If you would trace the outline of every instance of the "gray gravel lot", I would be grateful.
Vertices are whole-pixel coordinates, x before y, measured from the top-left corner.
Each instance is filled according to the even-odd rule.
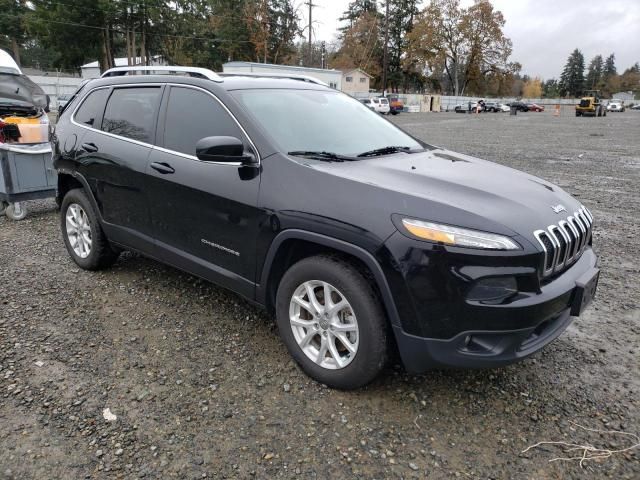
[[[79,270],[64,251],[53,201],[30,202],[31,214],[21,223],[0,217],[0,478],[30,479],[127,478],[330,478],[479,479],[640,478],[640,453],[636,449],[597,463],[548,462],[562,452],[550,447],[520,453],[528,446],[543,440],[563,440],[619,449],[631,444],[623,435],[582,432],[570,422],[592,428],[640,433],[640,281],[640,111],[597,118],[554,117],[551,112],[510,115],[406,114],[392,119],[417,136],[432,143],[522,169],[556,183],[583,201],[596,216],[595,242],[602,269],[598,296],[591,308],[548,348],[523,362],[499,370],[434,372],[412,377],[393,364],[372,386],[357,392],[332,391],[309,380],[291,361],[269,317],[231,293],[138,255],[124,254],[113,269],[97,273]],[[110,423],[102,415],[106,407],[118,418]]]

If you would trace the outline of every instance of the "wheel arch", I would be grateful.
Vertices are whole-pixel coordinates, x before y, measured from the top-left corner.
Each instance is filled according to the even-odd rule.
[[[96,200],[87,180],[80,174],[76,172],[71,173],[67,171],[61,170],[58,173],[58,179],[56,195],[56,203],[60,207],[65,196],[70,190],[78,188],[82,189],[85,193],[90,201],[99,221],[102,223],[102,216]]]
[[[365,268],[365,274],[379,293],[381,301],[388,319],[392,325],[400,325],[398,314],[386,277],[379,263],[370,252],[354,244],[313,232],[293,229],[283,231],[275,237],[266,255],[256,291],[256,300],[266,307],[268,311],[273,312],[275,304],[275,295],[282,276],[291,265],[304,258],[320,254],[333,254]]]

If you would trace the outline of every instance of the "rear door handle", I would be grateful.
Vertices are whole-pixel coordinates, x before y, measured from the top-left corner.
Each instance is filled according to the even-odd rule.
[[[173,174],[176,170],[167,163],[163,162],[153,162],[150,164],[151,168],[152,168],[162,174]]]
[[[89,153],[94,153],[98,151],[98,147],[93,143],[83,143],[81,146],[81,148],[85,151]]]

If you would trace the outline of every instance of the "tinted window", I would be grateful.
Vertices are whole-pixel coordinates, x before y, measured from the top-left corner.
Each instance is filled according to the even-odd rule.
[[[141,88],[127,88],[115,89],[109,99],[107,105],[102,123],[102,130],[117,135],[148,143],[153,143],[156,113],[161,91],[160,87],[143,87]]]
[[[94,123],[96,118],[100,116],[104,110],[105,103],[109,90],[110,89],[102,89],[94,91],[88,95],[76,113],[74,118],[76,122],[93,127],[97,127]]]
[[[238,126],[221,105],[213,98],[204,92],[188,88],[172,87],[170,94],[166,116],[164,136],[164,148],[196,156],[196,144],[200,139],[211,136],[231,136],[242,139],[242,133]]]

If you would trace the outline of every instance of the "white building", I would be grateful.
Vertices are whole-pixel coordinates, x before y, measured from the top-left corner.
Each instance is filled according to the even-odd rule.
[[[338,70],[328,69],[312,68],[293,66],[247,62],[239,61],[234,61],[223,64],[223,73],[254,73],[259,74],[302,75],[315,78],[326,83],[332,88],[342,90],[342,72]]]
[[[101,74],[98,60],[81,66],[81,75],[83,79],[90,79],[99,78]],[[149,66],[163,66],[168,64],[164,58],[160,55],[155,55],[150,57],[149,62]],[[119,67],[128,66],[128,59],[124,56],[123,58],[114,58],[114,66]],[[138,56],[135,60],[135,65],[141,65],[142,59]]]
[[[622,100],[623,101],[627,104],[634,101],[635,97],[634,93],[632,91],[628,91],[626,92],[620,92],[612,94],[612,99]]]

